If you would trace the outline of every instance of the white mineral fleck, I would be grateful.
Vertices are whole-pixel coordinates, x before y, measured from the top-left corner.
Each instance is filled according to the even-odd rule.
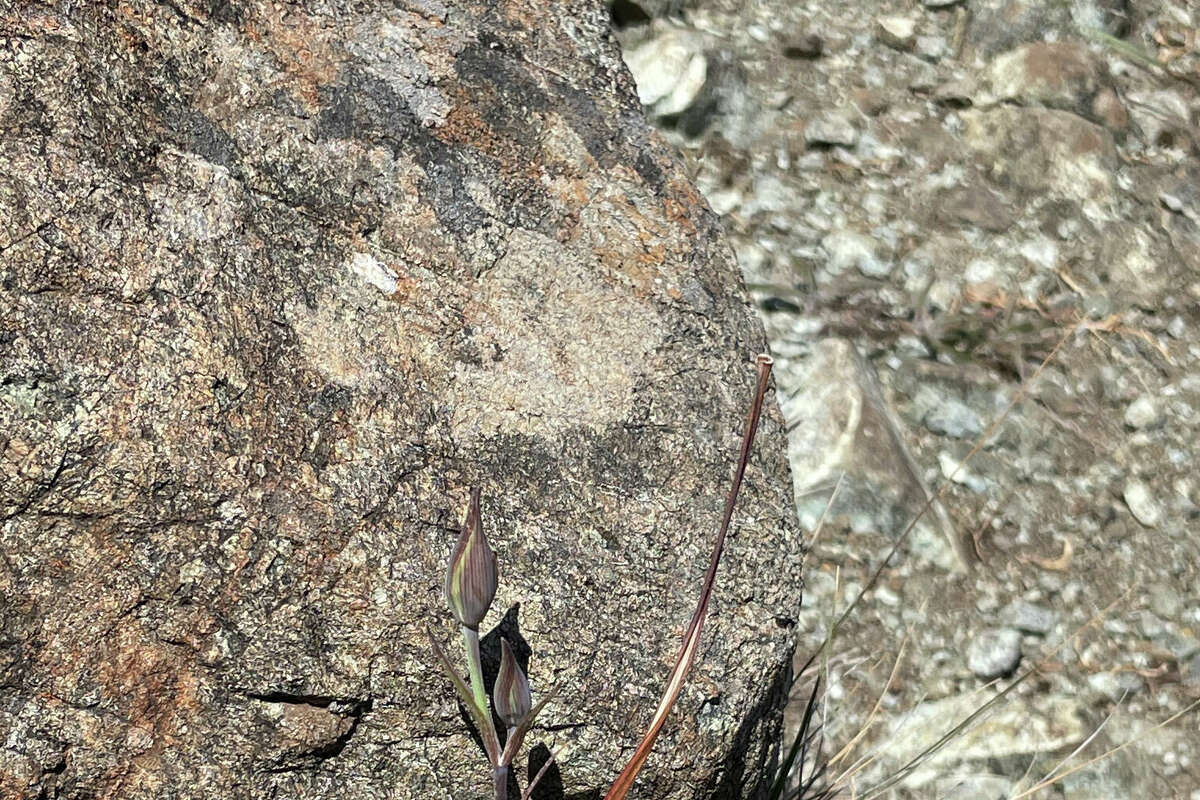
[[[396,290],[398,284],[396,274],[368,253],[355,253],[351,259],[350,266],[354,273],[386,294],[393,294]]]

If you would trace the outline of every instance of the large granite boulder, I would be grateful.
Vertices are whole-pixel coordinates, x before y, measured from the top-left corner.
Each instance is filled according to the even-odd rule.
[[[471,484],[483,486],[485,519],[502,564],[500,595],[483,631],[493,666],[500,626],[526,658],[535,692],[563,687],[531,735],[534,767],[559,743],[572,745],[538,797],[595,797],[620,768],[650,712],[695,599],[726,490],[764,336],[716,222],[670,150],[645,123],[602,3],[498,2],[129,2],[9,5],[0,14],[0,594],[0,796],[8,798],[483,798],[490,789],[482,754],[426,642],[425,625],[452,643],[440,583]],[[774,754],[800,592],[800,556],[781,419],[772,401],[759,435],[697,668],[638,791],[640,798],[759,797]]]

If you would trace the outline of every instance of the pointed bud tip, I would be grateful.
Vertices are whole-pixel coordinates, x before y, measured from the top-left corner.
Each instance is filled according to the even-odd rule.
[[[457,543],[449,562],[445,585],[446,599],[452,613],[461,624],[472,629],[477,629],[494,599],[498,583],[496,558],[487,541],[482,526],[480,508],[480,489],[472,488],[469,508]]]

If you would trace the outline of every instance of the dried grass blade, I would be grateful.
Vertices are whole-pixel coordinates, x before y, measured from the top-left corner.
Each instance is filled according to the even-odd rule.
[[[852,614],[868,591],[874,588],[891,559],[908,538],[921,518],[938,502],[957,476],[993,436],[1016,405],[1023,400],[1042,373],[1081,326],[1077,323],[1061,337],[1049,353],[1029,377],[1023,381],[1019,388],[999,415],[977,440],[970,450],[946,479],[939,490],[930,494],[920,510],[911,519],[886,555],[848,606],[839,616],[831,628],[830,633],[818,648],[817,653],[827,650],[837,630]]]
[[[549,756],[547,760],[529,783],[521,796],[520,800],[530,800],[533,792],[551,766],[555,764],[558,759],[566,748],[568,744],[564,743],[556,748]]]
[[[1091,759],[1073,767],[1056,776],[1044,780],[1023,792],[1014,796],[1011,800],[1019,800],[1060,782],[1065,778],[1104,760],[1122,751],[1139,740],[1134,736],[1123,743],[1104,752]],[[1200,699],[1197,700],[1151,728],[1152,732],[1170,725],[1178,719],[1200,708]]]
[[[1011,683],[986,701],[934,743],[926,748],[891,775],[863,792],[864,800],[878,796],[905,778],[928,758],[968,728],[978,719],[996,706],[1030,677],[1043,671],[1045,661],[1086,629],[1101,620],[1116,606],[1125,600],[1132,590],[1132,586],[1059,643],[1043,661],[1036,664],[1013,679]],[[1053,779],[1051,783],[1061,779],[1075,770],[1071,770]],[[1011,799],[1016,800],[1027,795],[1034,790],[1030,790]],[[1165,725],[1176,719],[1177,715],[1159,724]],[[1036,789],[1043,788],[1039,785]],[[1116,748],[1113,752],[1122,748]]]

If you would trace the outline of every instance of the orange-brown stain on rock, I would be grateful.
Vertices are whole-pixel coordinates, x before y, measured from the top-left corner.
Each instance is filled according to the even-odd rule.
[[[117,720],[124,739],[121,749],[125,757],[113,765],[106,779],[97,783],[105,789],[98,797],[116,799],[128,797],[132,785],[158,787],[162,752],[179,744],[176,735],[189,719],[198,717],[202,708],[200,680],[186,665],[190,658],[181,648],[157,643],[139,621],[130,620],[107,631],[103,640],[71,659],[75,673],[86,672],[85,680],[92,679],[101,693],[100,707],[104,717]],[[42,692],[39,698],[51,708],[65,702],[51,692]],[[109,737],[114,733],[112,725],[103,725],[95,732]],[[83,736],[95,735],[80,731]],[[4,776],[0,772],[0,787]]]
[[[1099,129],[1089,126],[1079,125],[1074,127],[1074,135],[1071,142],[1071,154],[1076,155],[1101,154],[1107,149],[1105,140],[1099,134]]]
[[[587,187],[584,181],[578,178],[568,178],[558,177],[545,181],[547,193],[558,202],[559,206],[556,210],[557,229],[554,234],[557,241],[563,244],[574,241],[580,233],[580,213],[589,201]]]
[[[1077,81],[1088,81],[1093,74],[1093,70],[1084,52],[1070,45],[1040,42],[1030,45],[1025,52],[1025,70],[1028,76],[1042,82],[1052,82],[1059,85]]]
[[[258,6],[259,15],[257,20],[245,22],[243,30],[248,39],[262,46],[274,55],[283,71],[295,80],[295,92],[310,112],[318,110],[320,105],[320,88],[334,82],[340,73],[340,64],[348,60],[348,55],[335,44],[336,34],[318,21],[303,14],[284,11],[277,5]]]
[[[541,14],[540,10],[534,10],[529,3],[522,0],[506,0],[499,10],[507,23],[515,29],[533,31],[538,30],[540,21],[538,18]]]
[[[0,17],[0,24],[6,30],[23,27],[30,35],[40,38],[41,35],[63,35],[69,32],[69,26],[59,14],[51,12],[46,12],[36,9],[32,9],[25,12],[20,18],[24,22],[24,26],[17,26],[13,17],[6,15]]]
[[[496,98],[494,90],[490,87],[468,89],[459,85],[452,92],[454,105],[447,116],[446,122],[435,130],[435,135],[448,144],[466,145],[494,159],[502,175],[535,184],[540,176],[540,167],[535,158],[523,151],[535,142],[535,137],[530,136],[529,145],[524,145],[510,136],[496,133],[484,119],[478,109],[490,103],[500,103],[505,101]],[[531,112],[530,117],[533,130],[540,126],[541,120],[536,113]]]
[[[592,198],[593,210],[630,234],[604,237],[603,245],[593,245],[593,252],[599,261],[614,272],[627,277],[640,297],[648,297],[660,291],[669,295],[676,273],[688,271],[687,253],[698,231],[695,222],[697,210],[703,206],[699,194],[687,188],[687,183],[677,180],[668,184],[668,193],[661,203],[639,204],[628,195],[611,193]]]
[[[186,667],[191,655],[185,655],[179,648],[155,642],[139,621],[119,626],[99,645],[94,662],[96,681],[106,699],[118,706],[129,724],[154,731],[156,736],[167,736],[174,730],[177,717],[199,710],[202,705],[198,699],[199,679]]]
[[[694,186],[688,181],[681,178],[675,178],[667,183],[663,204],[664,216],[689,237],[695,236],[697,231],[694,221],[698,209],[702,207],[702,198]]]

